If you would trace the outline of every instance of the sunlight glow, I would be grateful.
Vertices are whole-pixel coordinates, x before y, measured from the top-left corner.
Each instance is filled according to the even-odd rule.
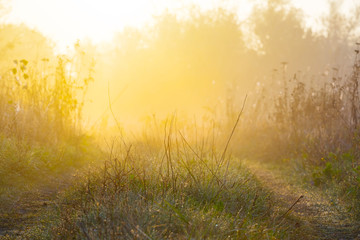
[[[49,36],[62,46],[83,38],[89,38],[96,43],[105,40],[111,39],[113,32],[117,30],[121,30],[125,25],[140,26],[150,19],[154,11],[153,2],[145,0],[129,1],[113,1],[107,0],[103,1],[93,0],[78,0],[74,1],[70,0],[53,1],[43,0],[28,1],[22,0],[13,0],[12,5],[12,12],[9,20],[12,22],[24,22],[29,25],[38,29],[42,32]]]
[[[151,23],[152,17],[160,13],[165,10],[174,11],[181,9],[186,6],[195,5],[199,6],[203,10],[207,10],[215,7],[221,5],[233,10],[237,9],[239,20],[244,20],[250,13],[253,5],[265,1],[256,1],[242,0],[238,1],[228,0],[223,1],[217,0],[139,0],[128,1],[118,0],[45,0],[11,0],[11,13],[7,18],[7,22],[20,23],[24,23],[33,28],[37,29],[55,41],[61,50],[72,44],[78,39],[88,38],[95,43],[112,39],[114,32],[121,31],[124,27],[129,26],[140,27]],[[308,1],[292,0],[296,7],[303,8],[307,15],[314,18],[323,12],[325,5],[325,0],[316,1],[316,7],[314,7],[314,1]],[[311,24],[316,20],[312,20]]]
[[[89,38],[95,43],[111,39],[114,32],[121,31],[124,27],[129,26],[140,27],[151,22],[153,16],[160,13],[166,9],[172,11],[193,4],[199,5],[203,9],[209,9],[218,5],[219,1],[191,0],[177,1],[155,0],[136,0],[132,1],[98,0],[36,0],[32,1],[22,0],[14,0],[10,3],[12,11],[7,22],[24,23],[39,30],[51,38],[63,48],[67,45],[73,43],[78,39]],[[248,12],[251,9],[246,8]]]
[[[227,69],[241,64],[247,66],[247,61],[243,61],[232,52],[234,48],[242,49],[249,46],[261,51],[261,44],[252,32],[251,19],[248,18],[255,6],[264,7],[269,0],[134,0],[130,1],[118,0],[10,0],[11,12],[5,18],[6,23],[23,23],[31,28],[37,29],[56,44],[55,53],[67,53],[74,49],[74,43],[78,40],[86,42],[84,52],[94,55],[101,51],[96,60],[95,79],[101,79],[89,87],[89,99],[94,100],[86,105],[84,112],[89,115],[90,120],[99,119],[99,115],[108,107],[108,94],[118,101],[120,95],[122,101],[115,102],[114,108],[121,109],[122,121],[129,115],[130,123],[136,114],[149,114],[162,112],[166,114],[173,109],[179,109],[183,108],[190,112],[195,112],[201,107],[213,106],[214,101],[224,105],[224,100],[219,101],[215,96],[222,96],[229,86],[221,84],[222,80],[233,80],[237,78],[247,79],[251,72],[252,66],[244,67],[244,72],[236,70],[235,74],[228,74]],[[145,37],[125,31],[125,35],[116,34],[128,27],[140,28],[144,26],[151,26],[147,28],[155,32],[151,25],[155,26],[154,16],[159,16],[166,11],[178,14],[175,18],[186,12],[192,6],[198,10],[205,11],[220,7],[237,13],[237,18],[233,19],[236,24],[234,29],[231,21],[225,22],[225,26],[219,26],[212,32],[205,29],[194,34],[189,29],[186,41],[177,38],[176,33],[181,31],[170,21],[165,20],[162,26],[167,33],[145,52],[136,51],[136,47]],[[305,26],[321,30],[320,18],[328,9],[328,0],[288,0],[292,5],[303,10]],[[246,45],[242,46],[237,31],[239,26],[246,28],[242,29]],[[343,12],[351,7],[350,0],[343,0]],[[20,58],[26,58],[25,52],[32,48],[25,44]],[[252,81],[242,81],[243,87],[251,89]],[[261,31],[265,32],[271,27],[265,24]],[[209,59],[223,59],[219,62],[207,61]],[[179,41],[176,48],[172,48],[175,41]],[[296,41],[303,36],[297,36],[297,38],[288,38]],[[237,24],[240,20],[250,24]],[[98,51],[94,50],[99,46],[104,48]],[[232,58],[237,59],[241,63],[235,63]],[[302,58],[293,58],[294,63]],[[90,40],[96,47],[88,42],[82,40]],[[279,62],[283,59],[276,59],[275,62]],[[124,93],[118,89],[125,89]],[[205,47],[200,50],[198,46]],[[42,54],[32,53],[37,56]],[[107,86],[111,86],[110,92]]]

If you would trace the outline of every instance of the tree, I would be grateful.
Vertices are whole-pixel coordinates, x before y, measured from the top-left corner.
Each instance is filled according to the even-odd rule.
[[[259,7],[255,8],[250,18],[252,28],[260,43],[262,55],[258,57],[261,59],[261,66],[268,71],[279,66],[281,62],[288,62],[290,72],[295,72],[301,69],[311,68],[315,70],[314,72],[322,68],[324,63],[320,61],[321,53],[318,48],[319,44],[318,40],[314,33],[310,30],[306,30],[303,26],[303,16],[300,10],[295,9],[288,5],[288,3],[284,1],[269,1],[266,7]]]
[[[242,79],[244,87],[248,82],[250,67],[247,57],[247,52],[242,33],[236,15],[223,9],[217,9],[206,12],[201,12],[195,9],[190,9],[185,19],[170,13],[165,13],[157,18],[155,24],[142,31],[134,30],[127,30],[118,35],[114,43],[115,47],[111,51],[111,64],[107,66],[106,79],[118,79],[117,82],[110,80],[111,90],[117,89],[117,92],[110,92],[114,99],[120,90],[127,86],[127,90],[122,95],[122,101],[112,106],[128,113],[138,112],[142,110],[146,112],[162,112],[167,113],[177,109],[189,110],[200,109],[204,106],[213,106],[219,103],[219,96],[224,100],[227,84],[233,81]]]
[[[356,5],[352,13],[346,16],[340,12],[341,1],[329,1],[329,10],[327,15],[322,18],[324,28],[322,32],[314,32],[310,29],[306,29],[303,23],[304,17],[301,11],[292,7],[288,1],[280,0],[268,0],[266,6],[259,6],[255,8],[250,18],[251,25],[254,33],[260,43],[260,49],[263,54],[261,58],[262,65],[268,71],[280,65],[279,63],[284,61],[289,63],[289,72],[295,73],[296,71],[310,69],[309,74],[317,74],[333,67],[341,68],[351,66],[353,54],[352,54],[357,32],[357,24],[360,19],[360,4]]]

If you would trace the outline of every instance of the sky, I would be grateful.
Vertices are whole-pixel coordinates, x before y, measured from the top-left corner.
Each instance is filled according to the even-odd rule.
[[[194,4],[199,5],[201,9],[206,10],[224,4],[238,13],[239,19],[244,19],[249,15],[254,4],[265,2],[261,0],[130,0],[31,0],[8,0],[11,10],[9,14],[5,17],[5,21],[9,23],[24,23],[30,27],[39,30],[46,36],[52,39],[57,45],[60,51],[71,45],[77,40],[87,38],[96,43],[111,40],[114,33],[120,31],[127,26],[131,26],[140,27],[147,24],[150,24],[153,16],[160,13],[166,9],[170,11],[175,11],[185,6]],[[308,21],[308,25],[316,26],[316,19],[326,11],[326,0],[291,0],[294,6],[303,9]],[[345,7],[355,0],[345,0]]]

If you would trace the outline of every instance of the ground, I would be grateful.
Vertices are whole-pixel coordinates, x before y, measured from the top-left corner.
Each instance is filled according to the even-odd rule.
[[[300,185],[288,180],[288,177],[283,174],[280,170],[275,168],[270,165],[254,161],[245,161],[245,164],[249,169],[265,187],[271,191],[276,199],[277,206],[281,212],[288,214],[298,221],[298,224],[307,225],[309,229],[310,238],[321,239],[360,239],[360,229],[358,223],[354,220],[345,203],[336,199],[332,199],[327,195],[318,189],[305,189]],[[289,209],[290,211],[286,213]]]
[[[360,240],[360,225],[354,220],[345,203],[331,198],[319,189],[313,189],[305,188],[296,182],[290,181],[284,173],[270,164],[266,164],[255,161],[244,160],[243,163],[255,176],[263,185],[267,189],[271,191],[275,199],[276,207],[278,210],[275,217],[280,221],[286,217],[297,223],[295,224],[305,230],[304,235],[310,239],[356,239]],[[61,181],[56,181],[57,185],[43,186],[23,194],[5,209],[1,209],[0,230],[0,239],[7,239],[5,235],[16,236],[21,236],[22,231],[28,227],[35,224],[44,209],[53,203],[60,193],[67,188],[70,184],[69,178],[65,178]]]
[[[61,193],[67,190],[74,180],[74,174],[70,172],[57,177],[49,181],[45,181],[37,186],[10,198],[11,203],[5,203],[0,206],[0,239],[8,239],[9,235],[11,240],[17,236],[21,238],[23,231],[30,227],[34,226],[41,217],[41,215],[46,208],[55,204],[55,200],[61,195]]]

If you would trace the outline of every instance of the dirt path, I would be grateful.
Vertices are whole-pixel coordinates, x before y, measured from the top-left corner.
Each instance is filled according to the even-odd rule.
[[[298,186],[290,184],[282,174],[280,170],[274,170],[257,162],[249,161],[245,162],[246,167],[250,170],[263,185],[273,193],[280,212],[284,213],[302,196],[303,196],[295,206],[291,210],[288,214],[300,220],[302,224],[307,225],[311,230],[310,239],[360,239],[360,225],[354,221],[343,203],[332,200],[319,190],[305,190]]]
[[[55,191],[49,190],[38,189],[36,190],[22,193],[21,195],[16,197],[16,199],[12,200],[11,203],[7,204],[0,209],[0,240],[6,236],[12,236],[10,237],[20,236],[22,231],[33,224],[36,220],[40,212],[50,204],[55,197]]]
[[[21,237],[23,231],[27,228],[32,226],[36,223],[40,216],[47,207],[54,203],[58,196],[58,194],[68,188],[71,184],[74,178],[71,174],[66,174],[63,176],[59,176],[57,179],[41,184],[26,192],[22,192],[17,195],[10,198],[8,203],[5,203],[0,206],[0,239],[13,239],[17,237]]]
[[[295,184],[291,184],[281,172],[280,170],[271,169],[270,167],[255,161],[245,161],[244,164],[268,190],[272,191],[278,209],[279,217],[285,213],[294,218],[309,229],[309,239],[320,239],[333,240],[345,239],[343,240],[353,239],[360,240],[360,223],[356,223],[352,218],[345,205],[339,201],[335,201],[319,190],[306,190]],[[58,193],[62,190],[67,188],[71,181],[61,181],[56,183],[56,187],[49,185],[27,193],[23,193],[17,200],[8,205],[7,209],[0,209],[0,239],[6,239],[6,235],[14,237],[21,235],[22,230],[34,223],[43,210],[55,200]],[[303,196],[297,204],[292,208],[291,207],[300,197]],[[292,211],[286,212],[291,208]]]

